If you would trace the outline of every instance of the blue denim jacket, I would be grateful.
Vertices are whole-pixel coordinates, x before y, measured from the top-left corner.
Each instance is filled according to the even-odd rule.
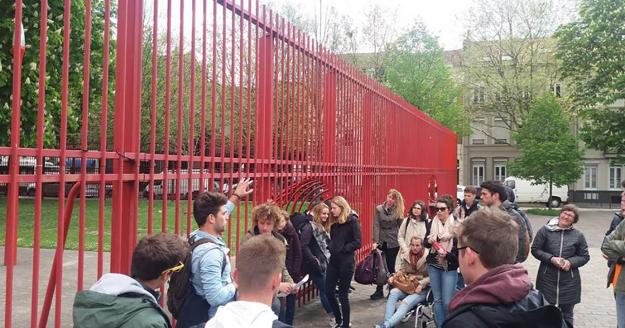
[[[190,234],[189,238],[197,239],[202,238],[209,238],[212,242],[206,243],[199,246],[195,249],[192,255],[192,275],[191,282],[197,294],[204,297],[210,305],[209,314],[209,319],[214,316],[218,307],[227,303],[235,300],[236,290],[231,275],[231,267],[229,255],[229,249],[221,237],[212,235],[199,230],[195,230]],[[226,208],[229,216],[234,207],[234,203],[228,202]]]

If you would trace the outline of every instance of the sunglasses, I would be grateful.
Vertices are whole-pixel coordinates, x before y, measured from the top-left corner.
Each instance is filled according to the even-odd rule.
[[[440,212],[441,211],[445,211],[449,208],[445,207],[439,207],[435,208]]]
[[[163,271],[162,274],[169,273],[173,273],[180,272],[184,267],[184,263],[180,262],[175,266],[170,268],[169,268]]]
[[[459,247],[457,248],[458,252],[461,250],[463,250],[467,248],[469,248],[475,252],[477,254],[479,254],[479,252],[470,246],[462,246],[464,247]]]

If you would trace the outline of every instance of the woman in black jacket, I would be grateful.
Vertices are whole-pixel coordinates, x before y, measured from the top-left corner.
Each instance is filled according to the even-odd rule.
[[[579,268],[589,261],[588,247],[584,235],[573,227],[579,218],[577,207],[571,204],[562,207],[559,217],[552,219],[537,232],[531,247],[531,252],[534,257],[541,261],[536,280],[536,287],[545,297],[548,302],[556,305],[561,309],[563,317],[569,326],[573,328],[573,306],[581,301],[581,283]]]
[[[330,210],[332,218],[334,222],[330,229],[330,242],[328,246],[331,255],[327,270],[326,283],[326,295],[331,306],[335,319],[335,328],[348,328],[350,325],[350,307],[348,295],[349,287],[355,271],[355,253],[361,246],[361,227],[358,218],[352,212],[351,208],[347,202],[343,197],[337,196],[331,200],[331,206]],[[339,300],[337,300],[336,289],[338,284],[338,296]]]

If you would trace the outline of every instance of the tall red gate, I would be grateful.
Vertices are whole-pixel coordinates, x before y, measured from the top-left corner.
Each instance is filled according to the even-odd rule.
[[[329,51],[269,9],[249,0],[134,1],[80,0],[57,2],[18,0],[12,9],[2,8],[15,19],[5,35],[10,35],[10,63],[0,60],[0,95],[11,94],[11,99],[0,99],[0,123],[11,129],[0,145],[0,194],[0,204],[6,207],[4,266],[0,272],[4,279],[4,326],[64,326],[70,323],[73,293],[89,286],[105,272],[128,272],[133,248],[139,236],[163,230],[185,235],[195,228],[192,218],[192,196],[205,189],[230,192],[241,177],[252,177],[256,190],[251,201],[241,203],[229,223],[225,239],[234,250],[248,225],[252,205],[272,198],[294,211],[313,198],[343,195],[361,216],[365,243],[370,243],[372,210],[391,187],[400,190],[408,202],[454,191],[456,171],[456,139],[454,134]],[[79,204],[76,212],[72,209],[76,198]],[[51,311],[55,320],[47,320]]]

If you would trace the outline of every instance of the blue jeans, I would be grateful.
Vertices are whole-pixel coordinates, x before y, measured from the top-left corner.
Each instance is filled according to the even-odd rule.
[[[295,306],[297,295],[295,294],[290,294],[285,297],[284,303],[281,302],[279,317],[279,321],[286,324],[292,325],[294,320]]]
[[[427,269],[430,280],[431,287],[434,299],[433,304],[436,324],[437,328],[441,328],[448,314],[448,305],[455,291],[457,282],[457,277],[458,275],[456,270],[449,271],[445,271],[428,264]]]
[[[397,288],[393,288],[390,293],[387,301],[384,319],[384,326],[388,328],[396,326],[409,310],[416,306],[418,304],[426,299],[427,291],[424,291],[418,294],[407,294]],[[398,301],[402,301],[397,309],[396,308],[396,304]]]
[[[316,273],[314,274],[309,274],[310,277],[313,282],[318,289],[319,291],[319,295],[320,301],[324,309],[328,314],[332,313],[332,308],[329,302],[325,292],[325,273]]]
[[[617,316],[617,327],[620,328],[625,328],[625,293],[615,293],[616,312]]]

